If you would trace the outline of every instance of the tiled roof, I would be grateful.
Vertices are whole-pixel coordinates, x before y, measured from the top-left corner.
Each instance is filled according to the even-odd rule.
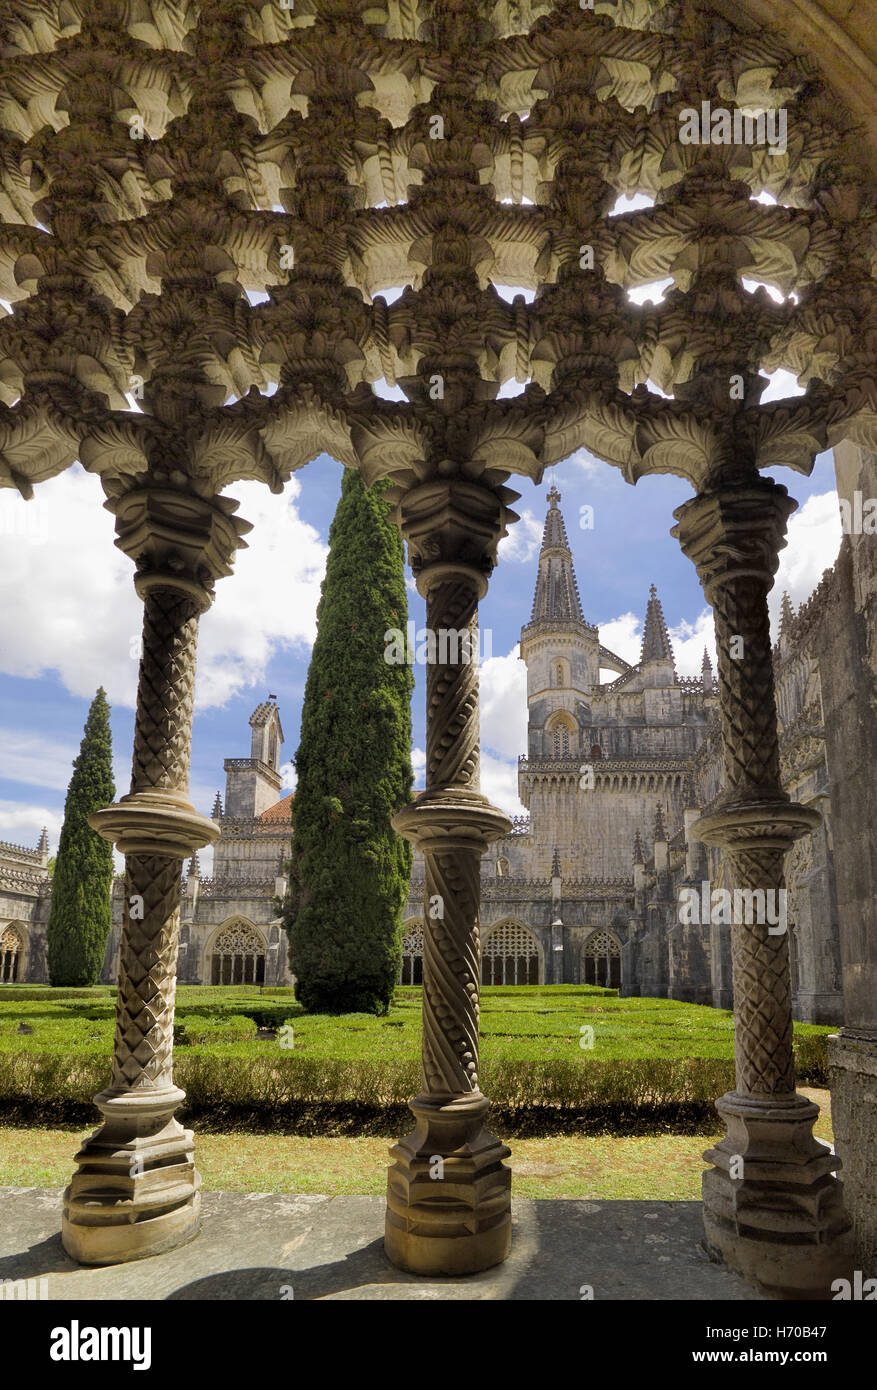
[[[294,797],[294,793],[287,796],[268,808],[260,815],[259,819],[263,824],[274,823],[292,823],[292,805]]]

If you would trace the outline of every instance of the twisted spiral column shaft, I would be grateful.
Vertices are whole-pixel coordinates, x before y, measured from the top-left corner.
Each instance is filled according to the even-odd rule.
[[[782,797],[774,681],[767,598],[770,580],[735,576],[715,589],[713,597],[717,644],[724,769],[729,791],[736,797]],[[735,923],[731,927],[732,969],[735,1006],[735,1061],[737,1093],[759,1096],[789,1095],[795,1092],[792,1009],[788,937],[786,932],[771,934],[768,922]],[[784,850],[726,845],[725,852],[733,888],[779,893],[784,889]],[[743,638],[742,659],[730,656],[734,638]]]
[[[480,947],[479,938],[480,850],[456,841],[438,850],[425,843],[425,942],[424,947],[422,1069],[424,1090],[429,1096],[449,1098],[478,1093],[478,1050]],[[455,787],[477,792],[479,764],[477,591],[465,578],[444,581],[431,587],[427,596],[427,627],[436,640],[436,661],[427,666],[427,792]]]
[[[125,917],[120,953],[112,1086],[121,1089],[164,1089],[172,1085],[173,1027],[180,911],[180,859],[164,855],[131,853],[126,856]],[[169,588],[152,587],[144,600],[143,638],[135,722],[131,793],[158,790],[185,794],[188,784],[194,693],[199,607],[191,597]]]
[[[675,512],[680,524],[673,531],[694,563],[715,616],[726,806],[775,804],[781,822],[783,802],[788,802],[781,783],[774,679],[767,596],[773,582],[791,503],[784,488],[764,478],[749,486],[698,496]],[[731,928],[735,1029],[736,1086],[738,1094],[765,1097],[787,1096],[795,1091],[788,939],[785,932],[771,935],[768,922],[734,923]],[[733,888],[777,893],[784,888],[784,848],[759,842],[761,831],[753,824],[750,836],[744,826],[721,836]]]

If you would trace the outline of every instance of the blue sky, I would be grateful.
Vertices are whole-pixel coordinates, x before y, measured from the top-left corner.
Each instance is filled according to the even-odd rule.
[[[61,825],[65,790],[91,698],[101,682],[110,695],[117,792],[128,791],[140,612],[131,581],[132,565],[113,545],[113,519],[103,508],[99,480],[77,466],[38,488],[29,504],[10,494],[0,498],[0,522],[4,559],[0,581],[0,839],[33,846],[44,823],[54,851]],[[600,624],[602,641],[628,660],[637,660],[649,584],[656,583],[677,653],[679,674],[698,674],[704,644],[712,648],[712,621],[693,569],[670,534],[673,508],[692,494],[689,485],[669,475],[644,478],[633,489],[616,470],[581,452],[546,473],[542,485],[511,479],[522,494],[516,508],[522,518],[506,541],[480,614],[493,652],[482,668],[483,789],[505,810],[518,813],[514,762],[525,746],[524,670],[514,653],[522,624],[529,618],[548,486],[559,487],[586,619]],[[294,756],[329,527],[339,494],[341,466],[324,455],[295,476],[279,498],[253,482],[227,490],[241,501],[240,514],[256,524],[232,577],[219,581],[215,606],[202,622],[192,765],[192,800],[209,815],[216,789],[224,789],[223,758],[249,755],[249,714],[269,691],[277,694],[286,736],[284,759]],[[810,479],[782,468],[773,472],[799,502],[772,602],[775,611],[784,586],[797,604],[807,597],[838,549],[839,535],[832,455],[821,455]],[[417,667],[413,709],[415,769],[422,768],[424,692],[423,667]],[[410,618],[424,626],[423,601],[409,585]],[[579,528],[580,507],[594,507],[594,529]]]

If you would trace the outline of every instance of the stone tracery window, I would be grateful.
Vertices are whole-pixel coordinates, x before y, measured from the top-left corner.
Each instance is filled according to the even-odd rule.
[[[235,922],[225,928],[214,941],[211,966],[211,981],[212,985],[263,984],[265,975],[265,946],[259,934],[245,922]]]
[[[619,943],[613,934],[604,929],[593,932],[585,944],[583,956],[583,983],[614,989],[621,988],[621,951]]]
[[[422,927],[415,927],[407,932],[403,937],[402,944],[402,966],[400,983],[404,985],[422,985],[423,958],[424,942]]]
[[[536,940],[528,930],[519,923],[505,922],[491,930],[484,941],[482,949],[482,983],[498,985],[535,985],[539,983],[539,955]]]
[[[19,973],[23,950],[23,941],[17,930],[11,926],[7,926],[0,934],[0,983],[13,983],[19,980]]]

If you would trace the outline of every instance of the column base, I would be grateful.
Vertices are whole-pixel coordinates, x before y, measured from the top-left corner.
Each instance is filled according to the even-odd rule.
[[[388,1174],[385,1252],[396,1267],[421,1275],[460,1275],[478,1272],[502,1262],[509,1254],[511,1239],[511,1172],[502,1162],[511,1152],[483,1126],[489,1102],[479,1094],[442,1104],[423,1096],[409,1103],[416,1120],[414,1130],[389,1150],[395,1161]]]
[[[76,1155],[77,1170],[63,1196],[62,1244],[69,1255],[84,1265],[106,1265],[150,1257],[181,1245],[196,1237],[200,1224],[200,1178],[194,1166],[192,1132],[184,1129],[172,1116],[185,1093],[174,1086],[159,1092],[103,1092],[94,1099],[106,1120]]]
[[[819,1109],[799,1094],[770,1101],[729,1092],[715,1104],[727,1127],[726,1136],[703,1156],[716,1166],[703,1174],[704,1224],[707,1244],[726,1263],[767,1294],[776,1298],[830,1300],[834,1278],[850,1276],[853,1261],[852,1226],[842,1204],[842,1186],[833,1175],[841,1161],[811,1133]]]

